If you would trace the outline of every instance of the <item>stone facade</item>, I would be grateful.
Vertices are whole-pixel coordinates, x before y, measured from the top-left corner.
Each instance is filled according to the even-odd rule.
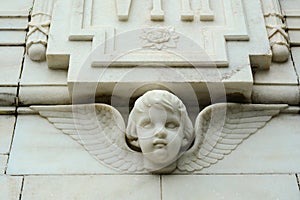
[[[298,200],[300,196],[299,182],[300,164],[300,86],[299,82],[300,64],[300,5],[298,0],[233,0],[221,2],[213,0],[147,0],[143,1],[127,0],[106,1],[102,0],[25,0],[21,2],[14,0],[9,2],[2,2],[0,8],[0,58],[1,62],[0,85],[0,199],[148,199],[244,199],[275,199]],[[195,139],[190,141],[190,146],[168,164],[162,161],[157,163],[164,165],[163,170],[151,170],[142,171],[120,162],[129,158],[128,162],[143,163],[148,159],[159,160],[159,154],[147,155],[147,150],[143,147],[140,132],[134,137],[126,126],[133,120],[137,124],[142,117],[130,118],[130,111],[139,97],[150,90],[169,91],[181,100],[188,114]],[[175,129],[181,126],[182,118],[177,125],[174,115],[181,109],[172,107],[171,114],[167,111],[157,115],[161,110],[156,108],[147,110],[151,123],[167,121],[165,128]],[[164,149],[168,141],[160,133],[159,142],[153,148]],[[129,148],[128,158],[123,151],[117,155],[112,153],[116,148]],[[146,121],[141,124],[147,129],[150,125]],[[167,98],[160,94],[159,103]],[[178,140],[182,145],[185,136]],[[108,112],[115,112],[109,119]],[[99,140],[100,134],[104,134],[104,139]],[[97,129],[92,127],[93,122],[97,124]],[[114,141],[106,145],[107,139]]]

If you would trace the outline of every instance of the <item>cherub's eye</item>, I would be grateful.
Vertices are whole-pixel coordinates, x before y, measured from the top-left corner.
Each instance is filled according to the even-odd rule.
[[[179,127],[180,126],[179,123],[175,122],[167,122],[165,125],[166,128],[171,129],[175,129]]]
[[[153,126],[152,122],[150,121],[152,120],[146,120],[142,121],[143,122],[139,125],[142,127],[148,129],[148,128],[152,128]]]

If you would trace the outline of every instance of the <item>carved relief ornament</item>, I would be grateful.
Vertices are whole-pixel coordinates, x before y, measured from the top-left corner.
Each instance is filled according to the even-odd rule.
[[[283,62],[287,61],[290,55],[290,50],[289,39],[288,35],[285,30],[286,30],[286,25],[284,24],[284,20],[278,0],[261,0],[267,30],[271,48],[272,52],[272,60],[275,62]]]
[[[199,171],[210,166],[215,164],[233,151],[240,144],[251,135],[255,133],[282,110],[286,108],[286,105],[259,105],[227,103],[216,104],[207,107],[200,112],[193,126],[186,110],[185,106],[178,97],[166,91],[160,90],[153,90],[146,93],[136,101],[134,107],[129,116],[127,128],[121,115],[116,109],[111,106],[104,104],[74,105],[50,106],[31,106],[33,110],[37,111],[57,128],[80,144],[94,157],[100,162],[117,170],[123,172],[139,172],[170,173],[177,169],[178,171],[187,172]]]
[[[37,61],[44,61],[46,58],[46,49],[48,40],[48,36],[51,22],[52,16],[53,5],[55,0],[35,0],[33,8],[31,15],[31,20],[28,25],[29,25],[29,30],[27,34],[26,48],[27,52],[27,53],[32,60]]]

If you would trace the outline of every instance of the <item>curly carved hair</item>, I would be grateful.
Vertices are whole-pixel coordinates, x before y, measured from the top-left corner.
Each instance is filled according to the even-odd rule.
[[[194,129],[191,121],[189,117],[185,106],[179,98],[173,94],[167,91],[163,90],[153,90],[147,92],[139,98],[137,99],[131,112],[128,119],[128,123],[126,131],[127,140],[128,139],[130,144],[139,149],[136,123],[138,114],[143,113],[154,105],[159,105],[167,110],[180,115],[182,121],[181,124],[183,124],[183,141],[182,148],[188,148],[192,142],[194,138]]]

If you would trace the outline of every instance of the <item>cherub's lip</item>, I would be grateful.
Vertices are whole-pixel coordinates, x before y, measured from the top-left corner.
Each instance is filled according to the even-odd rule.
[[[157,147],[158,148],[162,148],[166,146],[167,146],[167,142],[165,140],[157,139],[153,141],[153,146]]]

